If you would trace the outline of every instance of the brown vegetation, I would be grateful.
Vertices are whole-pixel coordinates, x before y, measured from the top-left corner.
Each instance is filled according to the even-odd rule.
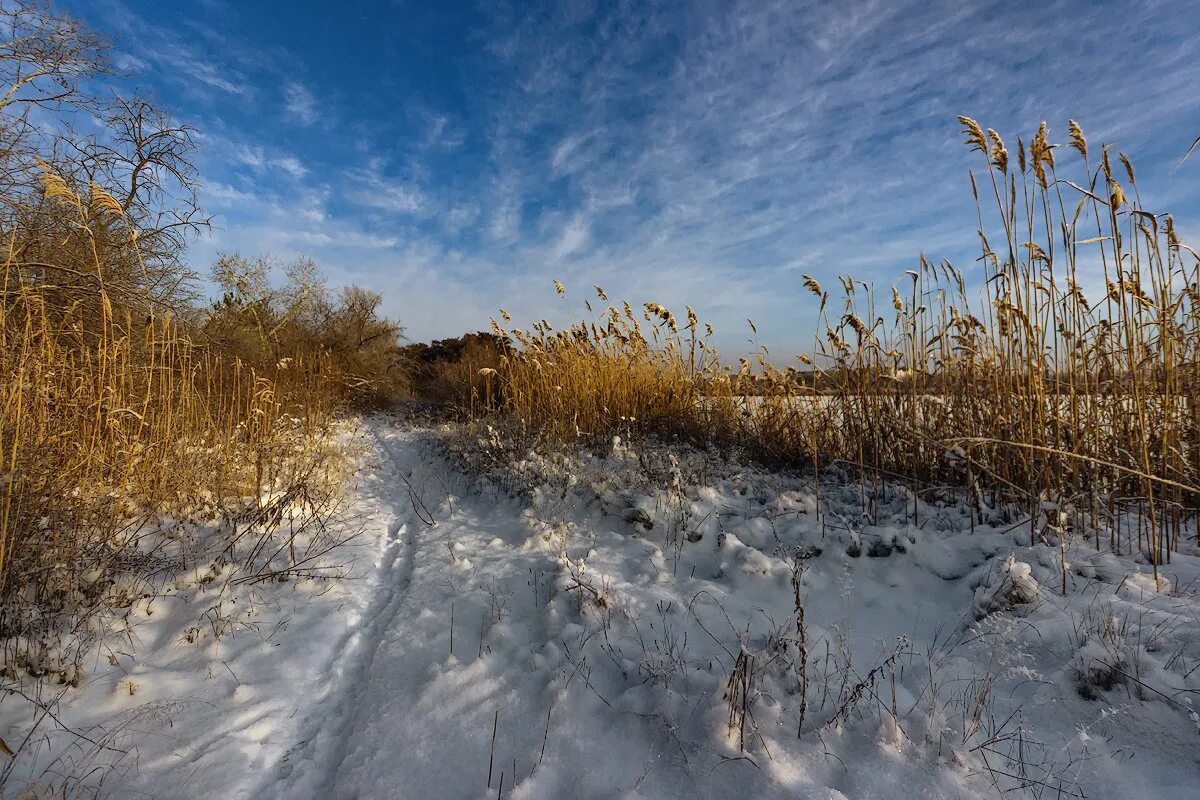
[[[352,286],[330,302],[313,263],[302,260],[287,268],[284,288],[271,289],[268,261],[223,256],[214,270],[225,297],[207,309],[182,258],[188,241],[207,224],[197,207],[192,131],[141,98],[100,101],[79,88],[108,67],[104,43],[77,22],[35,2],[17,2],[0,11],[0,432],[0,633],[9,669],[96,609],[111,606],[113,586],[131,576],[135,580],[180,567],[148,543],[156,520],[226,516],[260,537],[280,520],[279,499],[303,497],[310,507],[326,507],[336,488],[336,459],[328,442],[330,424],[338,407],[379,407],[406,390],[399,364],[399,327],[378,314],[378,296]],[[281,562],[262,557],[273,548],[247,547],[241,569],[266,575],[299,566],[304,557],[285,547]],[[29,120],[33,106],[62,121],[54,134]],[[100,133],[79,136],[68,122],[83,115]]]
[[[684,323],[658,304],[608,306],[594,318],[558,332],[543,320],[527,329],[495,327],[513,345],[494,378],[506,412],[531,434],[565,439],[590,434],[607,435],[633,425],[656,433],[675,432],[740,442],[769,463],[821,466],[833,462],[856,467],[863,481],[901,480],[916,493],[932,488],[964,489],[979,519],[1014,521],[1026,513],[1031,537],[1088,533],[1116,548],[1141,548],[1157,567],[1190,535],[1200,501],[1200,371],[1200,257],[1177,238],[1172,217],[1142,208],[1134,169],[1126,155],[1090,147],[1074,121],[1066,148],[1051,144],[1045,124],[1011,156],[999,134],[962,117],[967,143],[985,157],[983,173],[970,175],[980,219],[981,267],[974,274],[924,259],[881,301],[873,287],[845,275],[837,301],[812,277],[805,284],[819,305],[819,332],[811,355],[798,356],[798,368],[777,369],[762,352],[756,366],[743,359],[738,371],[718,359],[690,308]],[[1100,297],[1085,296],[1088,286],[1101,286]]]
[[[454,338],[410,345],[403,348],[402,355],[414,395],[423,401],[447,407],[457,412],[475,414],[494,409],[499,401],[493,376],[507,350],[507,344],[504,338],[488,332],[476,332]]]

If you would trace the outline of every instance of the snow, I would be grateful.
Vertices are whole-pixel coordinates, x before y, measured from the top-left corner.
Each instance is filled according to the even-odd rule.
[[[725,456],[655,442],[618,440],[597,452],[525,453],[497,430],[411,427],[395,418],[365,419],[358,435],[366,449],[340,525],[362,527],[348,579],[229,587],[200,567],[178,579],[176,594],[133,605],[127,640],[113,646],[115,665],[99,655],[78,689],[66,689],[56,715],[72,729],[120,731],[111,741],[128,756],[67,748],[65,733],[22,755],[6,790],[11,797],[66,765],[117,763],[103,790],[117,797],[393,798],[813,797],[848,798],[1032,796],[1192,797],[1200,780],[1200,720],[1193,706],[1200,689],[1200,561],[1195,552],[1175,555],[1158,586],[1141,557],[1097,551],[1079,537],[1068,542],[1065,596],[1057,541],[1029,544],[1029,526],[974,524],[955,498],[918,503],[900,486],[864,487],[830,470],[818,494],[809,477],[760,470]],[[10,697],[0,707],[0,735],[11,744],[28,728],[28,710]]]
[[[18,757],[9,763],[3,796],[47,797],[78,796],[179,798],[248,796],[260,771],[276,764],[298,735],[297,717],[307,694],[340,667],[341,653],[363,623],[370,602],[382,587],[371,563],[383,557],[382,533],[392,516],[393,481],[381,465],[371,429],[343,432],[343,445],[352,450],[365,450],[332,534],[337,538],[362,533],[328,559],[340,567],[341,578],[238,584],[232,568],[215,566],[208,548],[212,525],[164,523],[195,565],[178,573],[165,585],[151,592],[145,583],[130,587],[127,615],[90,651],[80,689],[41,688],[28,678],[15,688],[53,710],[54,718],[44,716],[23,697],[6,693],[0,705],[0,737],[14,749],[28,737],[32,719],[42,719]]]

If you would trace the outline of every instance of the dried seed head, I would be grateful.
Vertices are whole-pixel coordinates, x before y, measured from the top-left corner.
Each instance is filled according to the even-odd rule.
[[[1048,129],[1045,121],[1043,121],[1039,130],[1039,136],[1041,137],[1043,146],[1043,157],[1047,166],[1054,168],[1055,164],[1054,160],[1053,149],[1057,146],[1048,142]]]
[[[978,150],[986,155],[989,151],[988,144],[986,140],[982,129],[978,122],[971,118],[964,115],[960,115],[956,118],[963,126],[962,133],[966,141],[971,147],[972,151]]]
[[[1054,167],[1052,148],[1048,141],[1048,130],[1044,120],[1040,126],[1038,131],[1030,145],[1030,156],[1032,160],[1032,168],[1039,183],[1043,189],[1048,189],[1048,179],[1045,166]]]
[[[109,212],[118,217],[123,217],[125,212],[120,203],[108,192],[101,187],[93,183],[90,183],[90,204],[94,212],[105,211]]]
[[[1048,180],[1043,163],[1040,159],[1035,158],[1033,164],[1034,173],[1040,186],[1044,189],[1048,189]]]
[[[52,167],[40,159],[36,160],[41,172],[40,177],[43,187],[43,194],[46,199],[63,199],[77,205],[79,204],[79,198],[68,186],[64,179],[54,172]]]
[[[1081,305],[1086,307],[1090,305],[1087,298],[1079,284],[1073,279],[1068,278],[1069,294],[1073,295]]]
[[[989,153],[992,165],[998,169],[1003,173],[1007,174],[1008,164],[1008,152],[999,134],[994,129],[988,128],[987,135],[991,143]]]
[[[856,333],[860,344],[868,334],[868,328],[862,320],[857,314],[851,313],[846,316],[845,320]]]
[[[1148,307],[1153,306],[1153,302],[1149,296],[1137,281],[1130,279],[1126,279],[1121,282],[1122,288],[1136,299],[1141,304]]]
[[[1136,184],[1136,178],[1134,169],[1131,162],[1128,157],[1124,152],[1120,152],[1119,157],[1125,169],[1127,175],[1131,184],[1135,186]]]
[[[1068,128],[1071,141],[1070,146],[1078,151],[1083,158],[1087,159],[1087,141],[1080,127],[1076,121],[1072,119],[1068,121]]]

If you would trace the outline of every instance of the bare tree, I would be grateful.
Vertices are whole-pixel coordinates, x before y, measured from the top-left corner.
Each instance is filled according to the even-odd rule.
[[[0,6],[0,88],[0,111],[12,105],[57,107],[63,104],[84,105],[90,99],[79,91],[80,81],[109,69],[108,44],[103,38],[70,16],[55,12],[45,3],[38,0],[15,0]]]
[[[70,16],[55,12],[38,0],[15,0],[0,5],[0,204],[9,205],[33,186],[36,155],[52,150],[65,114],[77,110],[87,112],[97,108],[96,98],[81,90],[81,83],[88,78],[104,74],[109,70],[108,46],[101,37]],[[50,113],[34,117],[31,113],[35,108]]]
[[[61,288],[66,296],[91,288],[91,279],[131,298],[179,306],[193,295],[194,275],[183,266],[181,257],[191,238],[209,223],[198,207],[199,174],[192,159],[196,146],[196,134],[144,97],[102,99],[86,81],[109,74],[108,42],[72,17],[56,12],[40,0],[15,0],[0,7],[0,231],[12,235],[18,277]],[[60,205],[41,196],[41,182],[48,170],[63,180],[77,196],[93,199],[100,194],[114,199],[116,207],[81,218],[64,214]],[[76,132],[74,122],[88,121],[87,135]],[[85,261],[99,262],[91,269],[78,268]],[[136,247],[130,232],[137,232]]]
[[[186,283],[196,276],[181,268],[180,257],[192,237],[211,222],[198,206],[199,174],[191,158],[196,148],[196,132],[189,126],[179,123],[144,97],[116,98],[99,115],[104,133],[70,143],[69,165],[80,185],[105,187],[119,201],[126,224],[138,230],[138,264],[124,264],[124,274],[117,276],[159,297],[177,297]]]

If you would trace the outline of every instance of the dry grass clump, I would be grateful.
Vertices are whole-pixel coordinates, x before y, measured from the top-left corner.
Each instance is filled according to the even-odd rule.
[[[286,268],[287,283],[275,289],[266,260],[223,256],[214,273],[226,296],[206,309],[183,258],[188,242],[208,224],[197,205],[198,171],[192,162],[196,133],[143,98],[101,97],[90,91],[111,66],[103,38],[39,1],[15,0],[0,10],[0,385],[0,639],[6,671],[31,653],[48,651],[65,630],[85,640],[105,626],[88,624],[89,613],[128,606],[130,582],[143,587],[181,567],[180,545],[161,532],[191,522],[215,525],[220,560],[246,581],[288,574],[315,574],[333,540],[323,524],[335,505],[340,456],[329,427],[337,408],[382,406],[408,390],[399,362],[401,328],[378,314],[379,296],[352,286],[336,296],[327,291],[313,263],[302,259]],[[26,670],[41,675],[44,659],[29,657]]]
[[[369,410],[388,406],[410,395],[409,377],[403,366],[403,352],[399,343],[404,330],[397,323],[378,314],[382,296],[357,286],[344,287],[340,293],[331,293],[314,262],[303,257],[281,267],[285,282],[277,288],[270,279],[278,265],[266,257],[249,258],[232,252],[219,257],[213,269],[214,280],[223,291],[221,299],[204,312],[200,337],[219,352],[231,354],[262,372],[279,373],[278,378],[288,381],[280,388],[287,392],[293,378],[315,368],[322,373],[324,382],[353,408]]]
[[[1140,548],[1157,567],[1196,530],[1200,492],[1200,256],[1178,239],[1173,219],[1143,208],[1133,167],[1126,155],[1090,147],[1077,123],[1068,125],[1070,161],[1043,125],[1011,154],[1000,135],[963,116],[966,142],[985,157],[983,172],[970,178],[979,214],[980,261],[971,272],[925,259],[880,301],[872,286],[844,275],[837,301],[812,277],[804,283],[819,303],[819,332],[812,355],[800,355],[798,368],[779,369],[762,352],[756,366],[744,360],[737,371],[719,361],[690,311],[683,327],[667,309],[647,303],[648,337],[628,304],[558,333],[542,320],[529,331],[495,329],[510,340],[513,349],[494,377],[505,410],[530,428],[561,438],[611,431],[632,420],[657,430],[680,425],[714,439],[734,438],[771,462],[820,467],[833,461],[853,466],[866,484],[892,479],[911,484],[913,498],[927,489],[958,488],[968,495],[976,519],[1013,522],[1026,514],[1031,536],[1063,542],[1071,533],[1087,532],[1114,548]]]
[[[1195,520],[1200,482],[1200,420],[1195,402],[1200,351],[1200,258],[1177,238],[1172,217],[1143,209],[1132,163],[1102,147],[1095,162],[1079,125],[1070,122],[1071,177],[1059,176],[1066,160],[1042,124],[1027,146],[1018,138],[1015,161],[999,135],[962,116],[967,143],[985,157],[983,180],[970,176],[980,215],[981,271],[974,275],[924,259],[891,294],[891,308],[878,309],[869,286],[844,277],[841,310],[832,313],[828,295],[817,287],[824,333],[815,343],[830,412],[837,421],[834,451],[872,471],[903,475],[920,485],[951,484],[970,489],[978,512],[1015,502],[1029,513],[1032,534],[1108,530],[1113,548],[1129,536],[1158,564],[1178,548],[1188,520]],[[1126,511],[1137,512],[1134,532],[1122,528]]]

